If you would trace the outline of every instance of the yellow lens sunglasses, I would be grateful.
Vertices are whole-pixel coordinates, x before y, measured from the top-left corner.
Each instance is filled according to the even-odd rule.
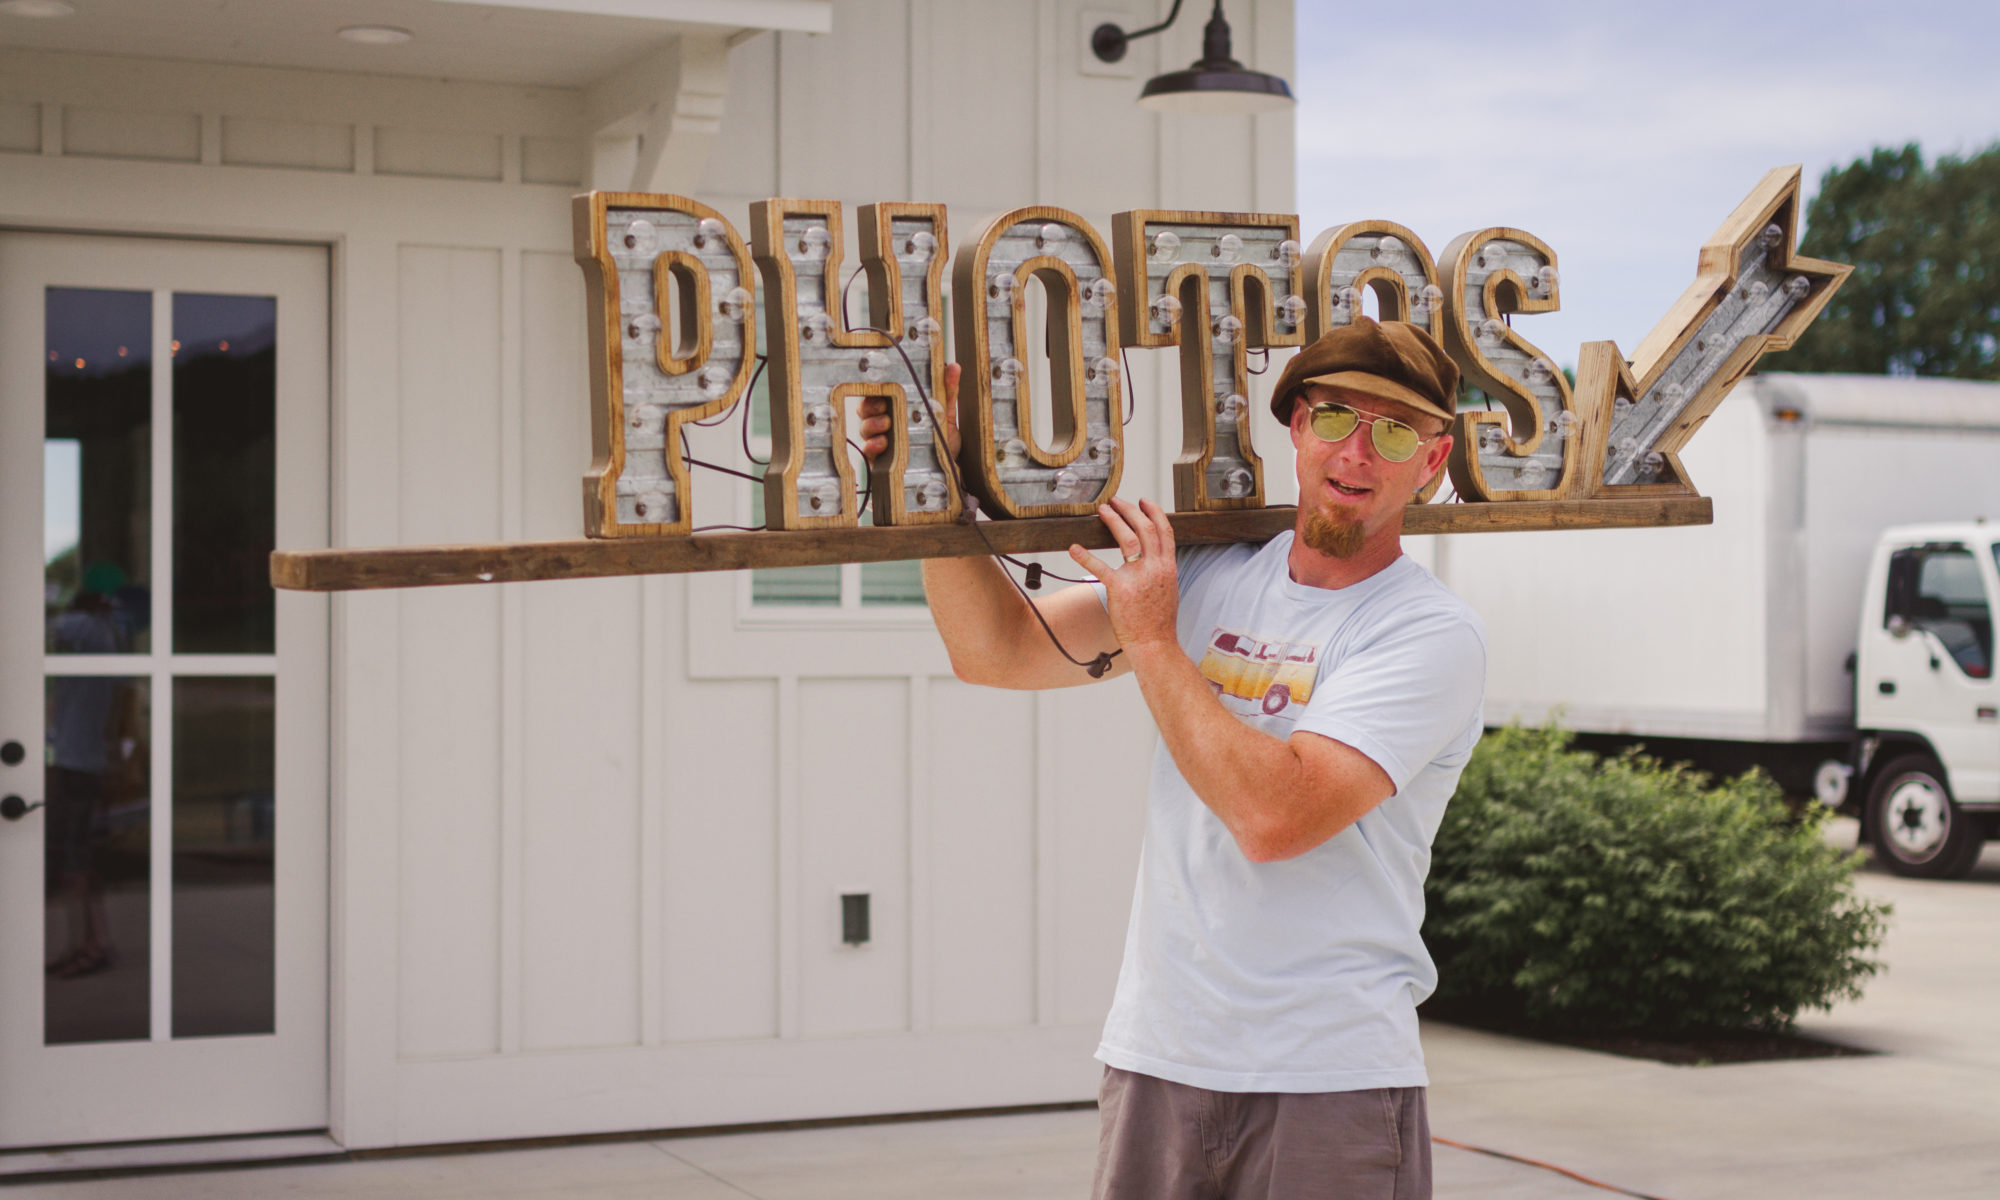
[[[1441,435],[1423,439],[1413,427],[1387,417],[1364,417],[1361,412],[1347,405],[1333,402],[1321,402],[1313,405],[1309,411],[1309,427],[1316,437],[1330,443],[1338,443],[1352,434],[1364,421],[1371,426],[1371,441],[1376,452],[1385,460],[1399,463],[1409,460],[1423,445]]]

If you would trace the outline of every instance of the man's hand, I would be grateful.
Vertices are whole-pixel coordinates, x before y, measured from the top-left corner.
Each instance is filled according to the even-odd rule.
[[[1070,557],[1105,586],[1112,629],[1120,646],[1132,652],[1164,647],[1181,654],[1177,633],[1178,584],[1173,530],[1166,513],[1150,499],[1135,503],[1116,498],[1099,507],[1099,514],[1124,556],[1123,565],[1114,569],[1080,545],[1070,546]]]
[[[862,454],[871,462],[888,449],[890,432],[893,427],[889,400],[882,397],[868,397],[863,399],[859,412],[862,418],[860,426]],[[943,394],[932,398],[936,406],[932,417],[940,421],[949,455],[956,461],[960,446],[958,423],[957,391],[961,374],[960,364],[952,363],[945,366]]]

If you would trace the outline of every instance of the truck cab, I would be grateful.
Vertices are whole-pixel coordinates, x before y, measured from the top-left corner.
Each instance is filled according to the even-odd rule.
[[[1886,867],[1902,875],[1954,879],[1970,873],[1985,840],[2000,831],[2000,681],[1995,678],[1994,616],[2000,594],[2000,527],[1980,522],[1893,527],[1881,536],[1871,560],[1855,654],[1856,726],[1851,797],[1859,801],[1864,836]]]

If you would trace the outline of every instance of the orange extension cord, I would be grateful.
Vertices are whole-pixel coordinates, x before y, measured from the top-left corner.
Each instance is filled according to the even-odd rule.
[[[1523,1156],[1461,1142],[1433,1134],[1434,1143],[1494,1157],[1550,1171],[1572,1179],[1578,1182],[1639,1200],[1662,1200],[1662,1198],[1593,1179],[1563,1167]]]

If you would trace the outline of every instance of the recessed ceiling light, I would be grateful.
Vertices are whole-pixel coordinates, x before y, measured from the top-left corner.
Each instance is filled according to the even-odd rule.
[[[72,16],[75,12],[74,6],[66,0],[0,0],[0,14],[26,18],[54,19]]]
[[[407,30],[395,27],[372,25],[362,25],[342,28],[337,35],[342,39],[357,43],[369,45],[387,45],[404,43],[412,40],[412,34]]]

